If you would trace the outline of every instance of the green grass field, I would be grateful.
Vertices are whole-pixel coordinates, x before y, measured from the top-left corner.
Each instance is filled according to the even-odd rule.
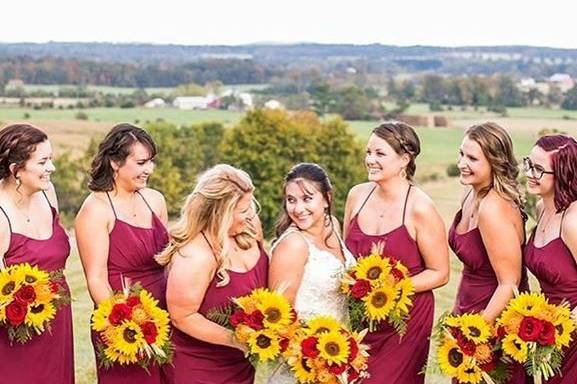
[[[508,129],[514,139],[516,156],[519,158],[528,153],[537,136],[537,132],[544,128],[555,128],[577,135],[577,121],[562,119],[568,112],[562,111],[536,110],[520,108],[509,110],[509,117],[505,118],[482,111],[454,111],[442,113],[451,119],[451,128],[418,128],[422,150],[418,160],[417,175],[437,173],[440,179],[425,183],[421,186],[433,199],[446,223],[449,224],[459,207],[461,188],[457,180],[445,177],[445,169],[448,164],[455,162],[459,145],[462,139],[464,129],[472,124],[488,120],[494,120]],[[155,110],[141,109],[91,109],[83,110],[89,115],[89,121],[74,120],[75,110],[30,110],[18,108],[0,109],[0,122],[23,121],[25,112],[30,113],[29,121],[45,128],[52,139],[57,151],[68,150],[82,151],[87,144],[90,136],[104,132],[111,127],[114,122],[126,121],[133,122],[137,120],[142,123],[148,120],[152,121],[159,118],[179,124],[187,124],[205,121],[221,121],[228,125],[234,124],[243,116],[239,113],[218,111],[182,111],[170,109]],[[66,272],[73,294],[73,303],[75,334],[75,351],[77,384],[90,384],[95,383],[94,359],[89,336],[89,318],[92,304],[87,293],[85,282],[77,252],[73,249]],[[459,279],[460,264],[452,255],[451,264],[451,277],[448,284],[435,292],[437,314],[451,308]],[[350,122],[351,130],[364,142],[376,124],[376,122]],[[414,105],[408,113],[422,113],[429,114],[427,105]],[[450,383],[442,377],[432,376],[427,378],[427,384]],[[577,117],[577,112],[571,115]]]

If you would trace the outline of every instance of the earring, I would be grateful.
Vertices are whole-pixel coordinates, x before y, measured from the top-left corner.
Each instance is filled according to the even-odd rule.
[[[20,187],[22,183],[20,177],[16,177],[16,186],[19,188]]]
[[[407,175],[406,168],[402,168],[399,175],[400,175],[401,178],[406,179],[407,179]]]
[[[325,226],[328,227],[331,223],[331,218],[329,213],[329,209],[327,208],[325,208],[325,212],[324,221]]]

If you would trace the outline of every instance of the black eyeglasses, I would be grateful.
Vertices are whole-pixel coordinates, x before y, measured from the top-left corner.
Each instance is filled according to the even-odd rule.
[[[543,169],[540,165],[536,165],[532,162],[530,158],[524,156],[523,161],[523,169],[525,173],[529,175],[529,173],[535,179],[540,180],[543,176],[545,174],[554,174],[554,172],[552,171],[547,171]]]

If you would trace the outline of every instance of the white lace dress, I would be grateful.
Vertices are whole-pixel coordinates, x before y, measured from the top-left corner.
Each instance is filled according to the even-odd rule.
[[[329,315],[348,325],[348,313],[346,296],[340,292],[341,280],[345,271],[355,264],[355,259],[339,237],[345,259],[344,264],[327,250],[321,250],[302,234],[302,238],[308,243],[309,253],[300,285],[296,295],[294,306],[299,318],[306,320],[319,315]],[[266,382],[270,384],[294,384],[296,381],[287,366],[284,365],[270,376]],[[289,229],[279,237],[272,249],[289,234],[295,232],[300,234],[297,230]]]

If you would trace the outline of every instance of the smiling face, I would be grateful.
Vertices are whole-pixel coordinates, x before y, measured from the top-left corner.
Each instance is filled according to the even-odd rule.
[[[471,140],[468,136],[465,136],[459,149],[458,166],[460,173],[460,180],[461,184],[482,187],[490,185],[492,176],[491,170],[491,166],[480,145],[475,140]]]
[[[127,157],[123,165],[121,166],[113,162],[112,165],[113,169],[118,173],[115,180],[116,184],[129,191],[135,191],[146,187],[147,181],[154,169],[154,163],[148,148],[139,142],[132,145],[130,154]]]
[[[287,214],[295,225],[301,230],[307,230],[313,227],[322,226],[325,219],[325,213],[329,205],[318,187],[312,182],[302,179],[295,179],[287,183],[285,190],[285,206]]]
[[[52,159],[53,154],[51,145],[49,141],[45,139],[45,141],[38,143],[35,150],[31,153],[29,158],[22,169],[17,170],[15,176],[21,181],[21,188],[25,188],[32,193],[41,190],[47,190],[50,185],[50,177],[55,169]]]
[[[235,206],[233,213],[233,220],[230,228],[228,232],[230,236],[235,236],[241,233],[246,232],[247,227],[252,228],[252,221],[257,214],[256,210],[256,206],[253,193],[251,192],[243,195],[238,201]]]
[[[524,166],[527,179],[527,192],[533,194],[541,196],[549,196],[554,194],[554,185],[555,179],[553,174],[546,172],[552,172],[552,154],[555,152],[548,152],[538,146],[534,146],[531,151],[528,157],[528,162],[525,162]]]
[[[376,182],[389,180],[400,175],[402,169],[406,167],[409,161],[409,158],[407,154],[399,155],[387,141],[374,134],[372,134],[369,138],[366,149],[365,162],[368,172],[368,180]]]

